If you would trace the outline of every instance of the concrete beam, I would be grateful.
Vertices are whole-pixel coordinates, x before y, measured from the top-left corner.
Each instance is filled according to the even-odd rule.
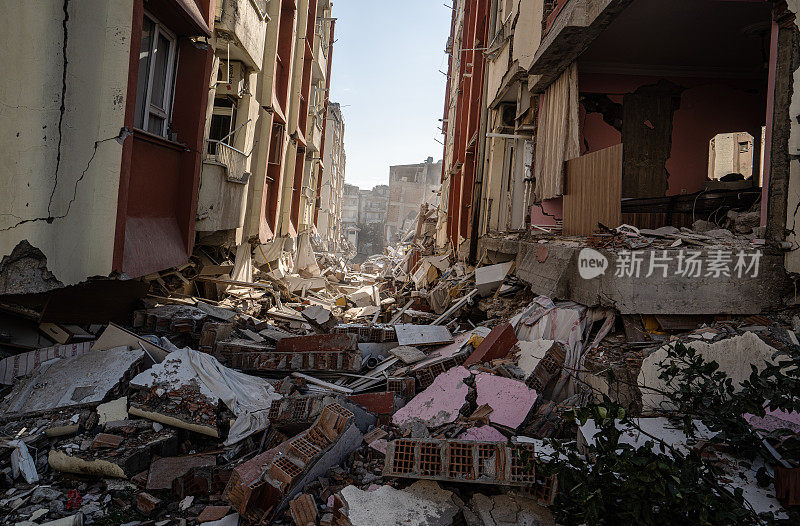
[[[781,307],[784,294],[787,290],[788,280],[783,264],[783,254],[765,252],[760,259],[758,277],[746,273],[739,279],[734,271],[728,276],[711,277],[704,274],[716,248],[703,247],[683,248],[684,251],[700,250],[703,272],[700,277],[684,277],[675,273],[680,248],[665,250],[672,263],[665,278],[660,268],[648,277],[650,257],[661,257],[663,249],[641,251],[643,261],[639,277],[616,276],[616,266],[619,250],[598,250],[608,261],[608,267],[604,273],[592,279],[583,279],[579,273],[578,262],[579,254],[584,246],[578,243],[554,242],[545,243],[519,242],[516,273],[519,278],[530,284],[533,292],[555,298],[574,301],[589,306],[615,307],[621,314],[696,315],[733,314],[755,314]],[[734,257],[730,267],[732,271],[736,261],[735,253],[741,249],[725,248],[734,252]],[[755,251],[755,247],[748,247],[743,250],[749,254]]]
[[[589,46],[633,0],[570,0],[562,10],[544,36],[541,44],[537,51],[530,69],[529,88],[532,93],[541,93],[560,76],[563,71],[585,51]]]

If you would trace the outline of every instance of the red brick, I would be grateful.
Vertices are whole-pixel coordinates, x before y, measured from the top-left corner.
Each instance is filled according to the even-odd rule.
[[[358,347],[358,342],[355,336],[347,334],[321,334],[315,335],[289,337],[283,338],[276,343],[276,352],[286,352],[295,353],[299,352],[320,351],[328,352],[333,351],[341,351],[356,350]]]
[[[466,368],[475,364],[505,357],[518,340],[515,334],[513,327],[509,322],[495,327],[490,333],[467,359],[463,364]]]
[[[145,515],[148,516],[153,513],[153,511],[161,505],[162,501],[151,494],[144,492],[138,494],[137,501],[137,507],[140,512]]]

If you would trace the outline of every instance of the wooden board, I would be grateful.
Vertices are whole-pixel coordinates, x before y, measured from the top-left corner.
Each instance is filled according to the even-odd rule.
[[[598,221],[611,228],[621,225],[621,193],[623,146],[620,144],[570,160],[566,162],[566,191],[563,197],[563,234],[568,235],[589,235],[597,228]]]

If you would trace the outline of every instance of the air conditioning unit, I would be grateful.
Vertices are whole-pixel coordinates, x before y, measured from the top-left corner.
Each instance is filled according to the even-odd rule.
[[[225,94],[239,97],[244,89],[244,67],[241,61],[231,61],[221,60],[220,63],[217,81],[217,95]]]
[[[511,128],[515,128],[516,110],[516,103],[501,103],[498,108],[500,117],[500,125],[504,127]]]

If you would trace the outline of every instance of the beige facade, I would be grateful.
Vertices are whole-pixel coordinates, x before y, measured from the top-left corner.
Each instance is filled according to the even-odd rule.
[[[753,175],[754,151],[754,137],[746,132],[717,134],[709,143],[709,170],[708,179],[713,180],[719,180],[729,174],[740,174],[749,179]]]
[[[322,160],[328,87],[328,57],[332,43],[332,3],[328,0],[298,0],[296,4],[259,0],[216,0],[217,7],[214,44],[216,60],[211,82],[214,99],[209,105],[206,132],[207,142],[198,210],[198,229],[212,242],[224,241],[239,243],[249,240],[283,247],[286,238],[295,238],[302,233],[310,234],[317,219],[315,209],[324,164]]]
[[[69,22],[64,30],[64,3],[60,1],[0,1],[4,16],[0,20],[0,38],[3,44],[0,85],[0,192],[0,258],[6,259],[23,240],[42,252],[54,280],[65,285],[73,284],[95,275],[107,275],[111,273],[122,153],[122,139],[116,140],[125,124],[125,116],[133,0],[106,1],[86,0],[69,4]],[[26,278],[21,268],[13,269],[12,261],[6,260],[1,267],[17,275],[0,277],[0,292],[37,291],[26,287]]]
[[[342,210],[344,191],[346,156],[344,144],[345,125],[340,105],[336,103],[330,103],[328,111],[325,140],[324,167],[320,189],[320,204],[317,225],[317,233],[321,242],[328,250],[337,251],[341,250],[342,223]]]
[[[411,225],[420,211],[420,206],[424,203],[435,205],[439,203],[439,192],[441,188],[442,161],[434,162],[430,156],[424,163],[390,166],[389,194],[386,215],[385,235],[388,243],[397,241]]]
[[[269,26],[265,2],[254,2],[239,0],[216,0],[216,7],[213,43],[215,56],[210,85],[211,89],[208,104],[203,158],[196,227],[201,239],[210,232],[222,232],[227,234],[223,239],[239,244],[243,241],[245,213],[253,164],[253,152],[261,99],[255,91],[262,69],[267,30]],[[217,236],[212,241],[220,241]]]
[[[493,20],[489,31],[491,43],[487,52],[487,126],[485,178],[485,191],[482,196],[479,234],[525,229],[525,216],[531,202],[531,188],[525,179],[530,177],[535,129],[534,121],[536,101],[528,90],[528,71],[541,39],[541,20],[545,0],[524,0],[520,2],[497,2]]]

